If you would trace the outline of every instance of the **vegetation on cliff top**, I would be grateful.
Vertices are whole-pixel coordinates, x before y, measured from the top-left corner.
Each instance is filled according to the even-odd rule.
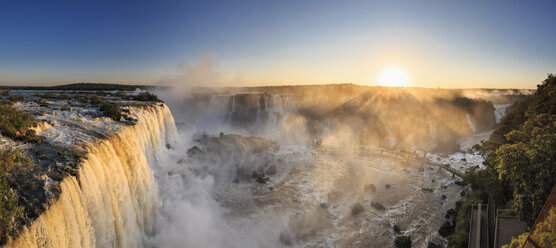
[[[8,102],[0,102],[0,131],[2,135],[9,137],[15,140],[19,140],[27,142],[32,142],[39,143],[43,140],[41,138],[35,135],[35,131],[29,128],[36,126],[34,116],[30,114],[12,107],[12,103]]]
[[[20,173],[20,170],[31,165],[30,159],[17,150],[0,150],[0,244],[5,243],[10,230],[12,230],[15,224],[17,219],[23,217],[24,208],[19,205],[17,195],[10,185],[10,179],[14,177],[15,174]]]
[[[469,220],[472,204],[480,202],[487,203],[489,198],[500,208],[513,208],[517,211],[521,219],[529,226],[533,224],[556,181],[556,76],[551,74],[538,86],[537,91],[532,95],[512,105],[507,114],[498,125],[488,141],[474,147],[485,156],[486,169],[482,170],[472,169],[467,172],[463,183],[471,185],[472,193],[463,201],[457,203],[454,232],[448,238],[450,247],[467,247]]]

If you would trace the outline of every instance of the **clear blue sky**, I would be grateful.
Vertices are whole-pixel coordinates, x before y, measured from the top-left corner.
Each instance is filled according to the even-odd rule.
[[[69,1],[0,1],[0,84],[53,84],[84,81],[99,82],[154,83],[166,80],[198,81],[202,84],[242,85],[328,83],[343,83],[374,84],[381,71],[388,66],[396,66],[407,72],[411,86],[459,88],[463,87],[532,88],[550,72],[556,72],[556,1],[295,1]]]

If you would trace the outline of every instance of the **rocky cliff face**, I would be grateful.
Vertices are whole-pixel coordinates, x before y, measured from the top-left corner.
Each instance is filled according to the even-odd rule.
[[[220,123],[218,128],[253,135],[258,135],[279,141],[311,143],[320,139],[333,145],[352,145],[357,144],[383,146],[402,149],[433,151],[449,153],[459,150],[456,140],[469,135],[493,129],[496,122],[495,109],[492,103],[486,100],[469,98],[459,90],[443,90],[400,88],[364,87],[349,85],[335,85],[333,86],[306,86],[270,87],[257,90],[267,90],[267,93],[223,92],[204,93],[191,97],[196,102],[183,111],[199,122],[193,123],[200,129],[206,128],[210,131],[211,123]]]
[[[50,101],[48,105],[40,106],[32,102],[21,102],[18,107],[34,114],[39,122],[38,135],[45,137],[45,143],[28,148],[22,147],[27,153],[32,153],[34,161],[33,170],[21,175],[22,182],[15,181],[16,189],[22,204],[25,208],[25,217],[18,226],[14,227],[11,239],[7,241],[6,247],[138,247],[146,233],[151,232],[154,224],[155,212],[159,205],[156,187],[151,166],[156,160],[159,153],[175,138],[176,132],[174,121],[168,107],[163,104],[148,102],[127,102],[118,98],[113,98],[133,122],[123,121],[115,121],[108,118],[99,116],[98,110],[88,104],[80,105],[76,103],[71,107],[57,107],[61,101]]]

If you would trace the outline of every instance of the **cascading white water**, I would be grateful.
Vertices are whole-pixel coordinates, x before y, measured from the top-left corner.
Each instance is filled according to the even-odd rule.
[[[151,166],[157,159],[157,155],[164,149],[165,144],[172,142],[177,133],[172,115],[165,105],[131,110],[139,122],[133,126],[124,126],[110,138],[88,148],[88,154],[81,166],[78,177],[68,176],[60,184],[62,191],[57,201],[50,206],[30,227],[24,229],[16,240],[8,242],[7,247],[54,247],[58,248],[89,247],[140,247],[143,237],[153,232],[156,211],[160,206],[157,196],[157,189]]]
[[[473,123],[469,114],[467,113],[466,112],[466,117],[468,125],[471,131],[474,133],[476,132],[476,129]]]
[[[495,109],[495,117],[496,123],[500,122],[500,121],[505,114],[508,107],[510,107],[510,104],[496,104],[498,105],[494,105]]]

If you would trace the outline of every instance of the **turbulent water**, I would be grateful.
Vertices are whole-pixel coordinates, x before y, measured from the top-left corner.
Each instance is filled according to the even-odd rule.
[[[83,163],[78,177],[69,176],[61,182],[62,192],[58,200],[15,240],[8,243],[8,247],[253,247],[391,247],[395,236],[401,234],[411,236],[415,247],[424,247],[431,242],[445,242],[436,231],[444,221],[446,210],[453,208],[462,188],[454,183],[453,175],[430,165],[380,155],[364,156],[345,154],[328,154],[308,146],[290,145],[258,155],[250,155],[246,147],[224,147],[225,158],[199,162],[190,157],[188,151],[195,143],[196,128],[191,126],[177,130],[170,109],[164,105],[133,109],[132,113],[139,120],[135,126],[125,126],[111,137],[88,148],[88,155]],[[255,120],[272,124],[271,129],[284,130],[283,122],[270,116],[286,115],[294,105],[292,96],[259,94],[256,98]],[[241,103],[232,94],[211,97],[210,107],[224,123],[231,119]],[[470,164],[477,165],[482,162],[475,155],[459,153],[446,158],[428,154],[428,159],[447,162],[463,169]],[[239,178],[238,167],[247,175],[261,169],[270,176],[266,183],[257,183],[253,178]],[[425,123],[431,139],[439,136],[436,121]],[[395,144],[396,140],[387,125],[388,143]],[[475,125],[467,114],[465,124],[475,132]],[[290,135],[286,140],[290,141],[304,135]],[[358,203],[363,207],[354,213],[354,208]],[[234,149],[247,152],[235,154]]]
[[[167,142],[175,138],[176,132],[172,115],[167,107],[158,106],[153,108],[143,109],[134,109],[134,113],[140,121],[135,126],[125,126],[112,137],[90,147],[88,155],[83,163],[78,177],[69,176],[61,182],[62,192],[58,200],[29,227],[24,230],[15,241],[9,242],[8,247],[58,247],[62,248],[87,247],[140,247],[143,238],[154,231],[156,213],[159,206],[156,184],[151,166],[156,162],[158,155]]]

